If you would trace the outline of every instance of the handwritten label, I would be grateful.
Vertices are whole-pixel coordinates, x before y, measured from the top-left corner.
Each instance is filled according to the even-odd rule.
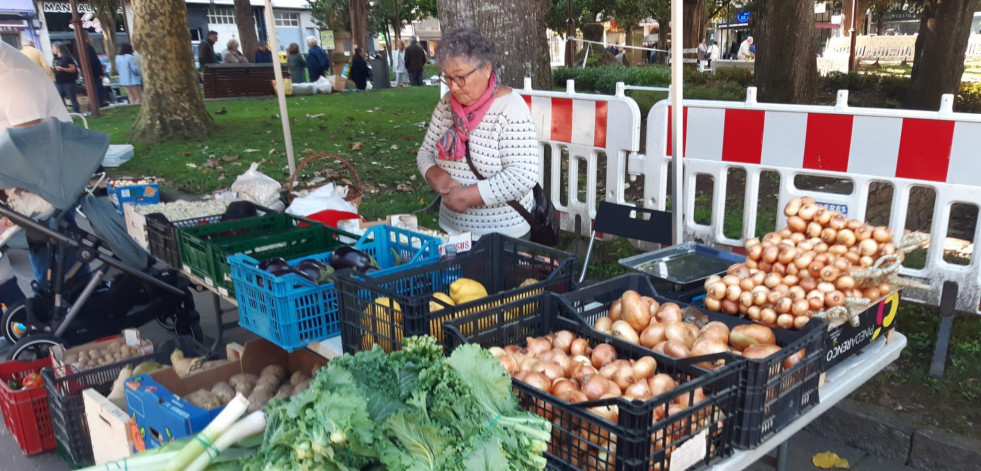
[[[703,461],[706,455],[707,449],[707,429],[700,432],[678,447],[671,453],[669,471],[684,471]]]
[[[455,245],[457,253],[458,254],[472,250],[473,241],[471,232],[462,232],[462,233],[451,235],[447,243],[440,246],[440,255],[446,255],[446,247],[450,245]]]

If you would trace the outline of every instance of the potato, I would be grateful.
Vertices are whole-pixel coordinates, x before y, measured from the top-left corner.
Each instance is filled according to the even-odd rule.
[[[291,397],[293,389],[290,384],[283,384],[278,390],[275,399],[283,399]]]
[[[229,383],[222,381],[212,386],[211,391],[222,403],[227,404],[235,397],[236,391]]]
[[[76,354],[69,354],[71,355],[66,355],[64,358],[64,362],[67,364],[73,364],[79,362],[79,356]]]
[[[294,397],[309,387],[311,379],[306,380],[301,382],[293,386],[293,390],[291,394]]]
[[[204,389],[200,389],[184,397],[185,400],[196,406],[209,410],[217,408],[223,405],[219,399],[211,392]]]
[[[250,413],[259,410],[266,405],[273,396],[275,391],[276,390],[264,387],[256,387],[254,391],[248,396],[249,406],[246,413]]]
[[[299,384],[305,381],[309,381],[310,379],[306,372],[302,371],[296,371],[291,375],[290,380],[290,384],[295,388]]]
[[[228,383],[238,392],[247,397],[253,392],[257,383],[258,379],[254,374],[236,374],[229,379]]]
[[[275,376],[271,375],[261,375],[256,384],[256,389],[263,386],[267,386],[273,389],[277,389],[282,381]]]
[[[260,373],[260,377],[269,375],[274,376],[277,380],[277,384],[281,382],[286,379],[287,375],[287,371],[283,367],[279,365],[269,365],[262,369]]]

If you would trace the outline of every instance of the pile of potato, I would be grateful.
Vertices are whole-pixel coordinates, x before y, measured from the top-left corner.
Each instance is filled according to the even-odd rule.
[[[286,369],[278,365],[269,365],[262,370],[259,376],[252,374],[236,374],[227,381],[222,381],[215,384],[210,389],[200,389],[187,395],[183,399],[196,406],[209,410],[225,406],[235,397],[236,393],[240,393],[248,399],[249,403],[248,413],[261,409],[272,399],[283,399],[292,397],[297,395],[308,387],[318,367],[309,372],[301,370],[296,371],[290,376]]]
[[[123,339],[113,340],[94,344],[93,348],[66,354],[63,359],[65,365],[70,365],[76,368],[77,371],[83,371],[120,362],[126,360],[142,356],[144,356],[143,350],[150,342],[146,342],[141,346],[128,346]]]
[[[893,241],[894,233],[886,227],[874,227],[856,219],[848,219],[838,211],[829,210],[808,197],[791,199],[785,209],[789,226],[759,239],[750,239],[745,242],[747,257],[745,263],[731,265],[724,277],[713,276],[706,281],[705,308],[732,315],[741,314],[761,324],[788,329],[801,329],[815,313],[846,304],[846,298],[876,300],[887,295],[893,288],[888,284],[877,284],[853,276],[854,270],[867,269],[883,256],[895,254],[902,258]]]

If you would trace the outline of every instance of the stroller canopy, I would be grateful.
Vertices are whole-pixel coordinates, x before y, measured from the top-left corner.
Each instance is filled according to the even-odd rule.
[[[87,130],[70,123],[62,122],[54,118],[47,118],[38,124],[20,128],[9,128],[0,132],[0,189],[19,188],[35,193],[59,210],[67,210],[75,204],[104,158],[109,145],[109,137],[105,134]]]

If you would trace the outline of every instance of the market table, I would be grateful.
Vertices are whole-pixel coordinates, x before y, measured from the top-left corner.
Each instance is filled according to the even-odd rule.
[[[752,450],[736,450],[730,457],[707,468],[712,471],[742,470],[753,464],[774,449],[778,448],[777,471],[786,470],[787,441],[802,429],[892,363],[898,359],[907,342],[906,336],[894,331],[888,344],[886,336],[879,338],[851,358],[830,369],[826,374],[826,381],[819,390],[819,403],[773,436]]]

